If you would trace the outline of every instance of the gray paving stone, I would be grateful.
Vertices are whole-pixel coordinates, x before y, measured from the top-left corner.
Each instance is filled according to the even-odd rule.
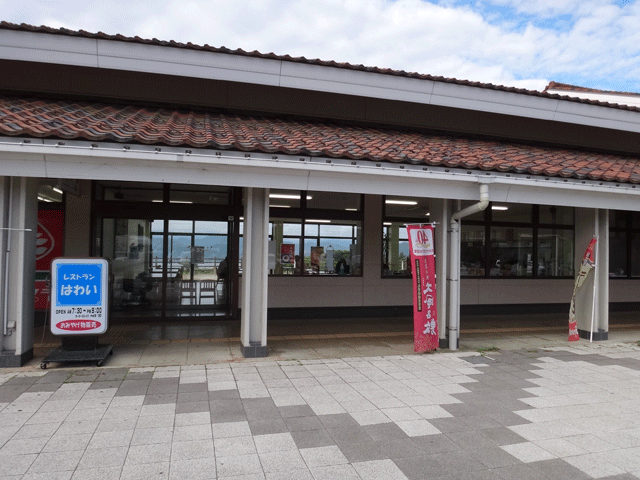
[[[294,405],[288,406],[278,407],[280,413],[283,418],[298,417],[303,417],[310,416],[314,415],[314,411],[307,405]]]
[[[422,455],[424,454],[424,450],[410,438],[403,439],[399,439],[379,440],[374,443],[380,451],[387,458],[393,459],[410,457]]]
[[[550,479],[577,480],[585,480],[593,478],[585,473],[561,459],[551,459],[553,460],[548,460],[530,463],[529,466],[537,470]]]
[[[297,448],[308,448],[325,446],[336,445],[336,443],[327,430],[321,429],[319,430],[302,430],[291,432],[291,436],[295,442]]]
[[[145,395],[144,405],[167,404],[175,404],[177,401],[177,393],[159,393],[151,394],[152,393]]]
[[[327,431],[334,440],[336,444],[340,446],[342,445],[362,442],[367,443],[373,441],[372,437],[367,432],[364,428],[356,424],[355,426],[349,426],[342,428],[327,428]]]
[[[289,427],[282,418],[272,418],[274,419],[256,420],[248,420],[249,426],[253,435],[264,435],[269,434],[284,433],[290,431]]]
[[[548,480],[550,479],[541,472],[530,465],[519,464],[498,468],[493,470],[497,477],[506,480]]]
[[[285,418],[284,422],[289,430],[291,432],[295,431],[306,430],[317,430],[324,429],[323,425],[320,421],[317,416],[311,416],[309,417],[293,417]]]
[[[441,434],[439,435],[431,435],[411,437],[411,440],[423,450],[423,453],[432,454],[453,451],[461,449],[457,444],[450,440],[446,435]]]
[[[181,402],[178,398],[178,402],[175,409],[176,414],[181,414],[203,412],[210,412],[210,406],[208,401],[193,401]]]
[[[196,392],[207,393],[207,401],[208,399],[208,391],[206,382],[197,382],[195,383],[180,383],[178,387],[178,393],[194,393]]]
[[[238,389],[230,389],[226,390],[209,391],[209,400],[223,400],[236,399],[240,399],[240,395]]]
[[[370,437],[374,440],[380,440],[401,439],[408,438],[407,434],[394,423],[385,423],[381,424],[367,425],[363,426],[363,428]]]

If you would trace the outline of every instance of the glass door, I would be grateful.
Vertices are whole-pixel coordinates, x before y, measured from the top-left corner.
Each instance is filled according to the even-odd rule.
[[[227,221],[177,220],[169,220],[167,235],[170,255],[168,261],[169,276],[168,283],[180,283],[180,296],[167,294],[166,316],[212,316],[227,315],[229,306],[229,277],[228,273],[229,239],[229,225]]]
[[[230,261],[229,221],[176,220],[115,218],[101,218],[98,225],[98,254],[110,260],[113,280],[111,310],[113,318],[157,318],[230,316]]]
[[[163,257],[162,233],[164,229],[162,220],[105,218],[101,222],[101,255],[110,260],[113,282],[111,304],[111,317],[158,317],[162,316]]]

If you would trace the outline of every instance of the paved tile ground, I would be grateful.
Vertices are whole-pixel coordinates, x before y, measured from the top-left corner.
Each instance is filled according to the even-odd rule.
[[[537,479],[640,478],[640,347],[633,343],[609,342],[592,344],[586,342],[485,352],[470,351],[284,360],[269,358],[251,362],[224,361],[206,364],[135,367],[20,369],[0,372],[0,479],[240,479],[297,480]]]

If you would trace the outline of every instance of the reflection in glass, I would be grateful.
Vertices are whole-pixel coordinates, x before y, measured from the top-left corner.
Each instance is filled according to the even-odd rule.
[[[485,276],[485,260],[486,256],[485,241],[485,227],[481,225],[469,225],[463,223],[461,227],[460,264],[460,274],[464,276]]]
[[[538,232],[538,262],[536,275],[541,277],[543,276],[552,277],[573,276],[574,254],[574,239],[573,230],[551,229],[540,229]]]
[[[609,273],[610,277],[627,277],[627,236],[626,232],[610,231],[609,236]]]
[[[406,275],[410,274],[408,262],[409,262],[409,249],[407,231],[404,223],[396,222],[385,222],[383,226],[382,271],[383,276]]]
[[[532,228],[508,227],[491,227],[491,239],[490,276],[533,276],[533,259]]]

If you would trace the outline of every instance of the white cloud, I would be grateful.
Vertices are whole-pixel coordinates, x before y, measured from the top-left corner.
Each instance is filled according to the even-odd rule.
[[[640,91],[640,0],[626,3],[609,0],[543,0],[536,2],[524,0],[482,0],[472,7],[449,1],[438,4],[420,0],[246,0],[242,2],[230,0],[139,0],[134,3],[127,0],[53,1],[23,0],[19,2],[0,1],[0,9],[7,21],[68,28],[195,43],[332,60],[540,90],[550,81],[570,79],[574,82],[607,89],[615,83]],[[561,31],[553,29],[557,15],[563,15]]]

